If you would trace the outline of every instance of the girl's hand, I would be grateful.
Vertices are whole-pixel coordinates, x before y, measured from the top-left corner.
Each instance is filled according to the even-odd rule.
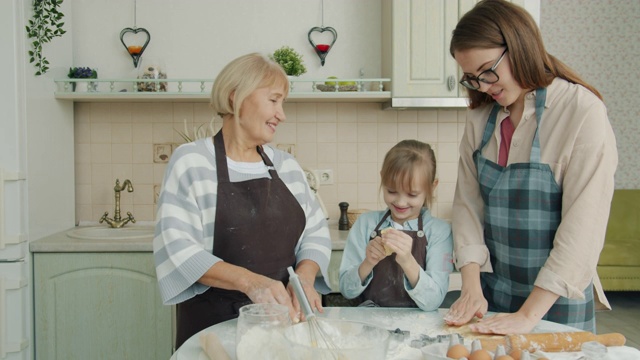
[[[386,257],[385,250],[382,241],[381,237],[376,237],[369,242],[366,248],[366,257],[364,261],[371,267],[373,267],[379,263],[383,259]]]
[[[382,243],[389,249],[396,254],[396,262],[401,266],[415,262],[415,258],[413,256],[411,250],[412,250],[413,238],[402,231],[394,229],[387,229],[382,236]]]
[[[472,331],[485,334],[499,334],[503,335],[510,334],[527,333],[531,332],[537,323],[519,312],[514,313],[500,313],[482,320],[475,324],[468,326]]]

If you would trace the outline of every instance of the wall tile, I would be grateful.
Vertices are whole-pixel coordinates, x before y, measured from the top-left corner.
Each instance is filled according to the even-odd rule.
[[[357,121],[357,104],[347,103],[337,103],[337,119],[338,123],[342,123],[355,122]]]
[[[458,138],[458,123],[438,123],[438,139],[437,137],[438,142],[456,142]]]
[[[297,122],[296,141],[298,143],[316,143],[317,137],[317,123],[315,122],[305,123]]]
[[[132,144],[113,144],[111,148],[111,153],[112,163],[117,164],[132,164]]]
[[[317,168],[335,168],[335,165],[338,161],[337,143],[333,142],[329,143],[320,143],[320,141],[317,145]]]
[[[132,123],[124,123],[122,124],[118,123],[116,124],[112,124],[111,133],[111,140],[113,144],[132,144]]]
[[[437,123],[418,123],[417,126],[418,130],[417,133],[418,137],[417,140],[432,144],[436,143],[438,140],[438,134],[439,128]]]
[[[332,169],[334,173],[334,185],[322,185],[318,191],[335,222],[339,214],[338,202],[349,201],[351,208],[383,209],[385,205],[379,192],[379,172],[382,161],[388,150],[400,140],[415,138],[432,144],[437,152],[440,184],[434,208],[449,216],[457,171],[458,143],[464,129],[464,111],[412,110],[401,111],[381,110],[379,104],[357,103],[284,103],[287,120],[280,124],[272,145],[282,144],[294,144],[297,159],[302,166],[313,169]],[[106,104],[78,103],[76,107],[79,118],[75,123],[77,203],[77,221],[97,221],[104,211],[113,212],[114,195],[113,188],[116,178],[132,180],[135,190],[133,194],[122,193],[121,200],[137,219],[152,221],[155,213],[153,187],[162,183],[167,163],[153,163],[153,143],[183,143],[182,139],[176,130],[184,131],[184,119],[191,133],[194,126],[208,124],[214,116],[206,103],[175,103],[171,104],[143,103]],[[223,120],[217,119],[214,124],[216,132],[220,127]],[[131,115],[130,123],[118,120],[127,116],[128,111]],[[113,116],[114,109],[119,116]]]
[[[139,123],[136,122],[132,124],[132,142],[135,144],[153,144],[153,139],[152,124],[148,123],[149,124]]]
[[[316,128],[317,133],[316,142],[337,142],[337,124],[334,122],[330,123],[318,123]]]
[[[111,144],[95,143],[91,145],[91,160],[92,164],[111,164]]]
[[[111,144],[112,140],[111,135],[111,123],[93,123],[90,128],[91,138],[91,143],[96,144]]]
[[[316,103],[298,103],[296,111],[296,123],[316,123],[317,118],[316,113]]]
[[[335,123],[337,120],[337,103],[317,103],[317,121],[319,124],[324,123]]]

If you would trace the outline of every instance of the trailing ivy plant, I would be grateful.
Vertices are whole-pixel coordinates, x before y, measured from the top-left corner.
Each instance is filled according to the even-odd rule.
[[[49,61],[43,56],[42,51],[43,44],[48,43],[56,37],[60,37],[66,32],[63,28],[64,22],[62,22],[64,14],[58,9],[64,0],[33,0],[33,7],[34,13],[32,19],[29,20],[26,29],[29,39],[34,39],[31,44],[32,50],[27,51],[30,58],[30,63],[33,63],[37,70],[35,74],[37,76],[44,74],[49,70]]]

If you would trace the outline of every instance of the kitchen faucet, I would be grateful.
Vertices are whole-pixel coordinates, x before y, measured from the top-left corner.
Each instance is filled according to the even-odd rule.
[[[130,221],[134,224],[136,221],[131,212],[127,212],[128,217],[123,219],[121,218],[120,211],[120,192],[126,188],[128,192],[133,192],[134,190],[130,180],[126,178],[121,187],[119,179],[116,179],[116,183],[114,188],[115,194],[115,204],[114,219],[107,218],[108,211],[105,212],[99,221],[99,223],[103,223],[105,221],[113,228],[120,228]]]

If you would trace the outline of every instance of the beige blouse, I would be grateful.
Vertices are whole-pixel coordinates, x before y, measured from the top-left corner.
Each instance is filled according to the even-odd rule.
[[[597,262],[604,243],[606,228],[614,186],[614,175],[618,160],[615,138],[604,103],[584,87],[556,78],[547,89],[546,105],[539,131],[541,151],[541,161],[550,165],[556,181],[562,189],[562,219],[554,239],[554,246],[547,261],[538,274],[535,285],[561,296],[575,299],[584,298],[583,290],[593,280],[600,301],[608,306],[596,270]],[[457,185],[453,205],[452,226],[454,238],[455,264],[458,269],[470,263],[479,263],[481,271],[492,272],[488,250],[483,235],[483,201],[480,194],[477,179],[477,170],[472,157],[474,151],[479,148],[491,106],[485,106],[468,112],[464,136],[461,140]],[[514,132],[507,164],[528,162],[536,127],[535,104],[535,90],[525,95],[525,106],[521,121]],[[483,150],[483,156],[497,163],[500,140],[500,124],[510,113],[504,108],[499,112],[493,136]]]

